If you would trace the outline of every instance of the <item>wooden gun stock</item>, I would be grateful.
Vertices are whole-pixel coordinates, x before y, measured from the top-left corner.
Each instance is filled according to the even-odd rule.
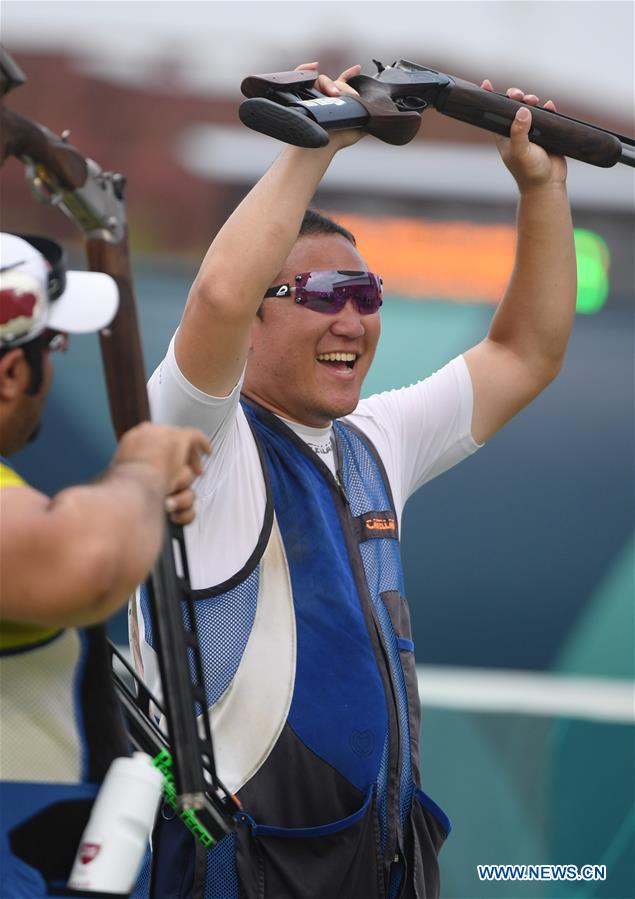
[[[118,285],[120,300],[118,311],[114,319],[107,329],[99,334],[112,423],[118,438],[126,431],[140,422],[150,418],[143,356],[132,281],[127,240],[119,244],[113,244],[97,239],[88,239],[85,246],[89,268],[94,271],[106,272],[114,278]]]

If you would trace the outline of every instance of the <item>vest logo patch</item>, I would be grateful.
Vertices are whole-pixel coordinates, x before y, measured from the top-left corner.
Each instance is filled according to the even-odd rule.
[[[361,757],[367,757],[371,755],[375,746],[375,738],[373,732],[370,730],[358,731],[356,730],[351,733],[350,743],[352,751],[357,755]]]
[[[373,538],[397,538],[397,524],[395,514],[391,511],[383,511],[366,513],[357,518],[359,525],[359,539],[361,541]]]

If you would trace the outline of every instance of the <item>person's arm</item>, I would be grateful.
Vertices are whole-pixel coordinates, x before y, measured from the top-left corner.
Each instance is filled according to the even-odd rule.
[[[335,132],[326,148],[308,150],[287,146],[271,167],[240,204],[221,229],[208,250],[190,292],[182,320],[176,335],[175,352],[178,367],[188,381],[198,389],[212,396],[225,396],[234,388],[242,372],[248,353],[250,328],[265,292],[282,266],[296,240],[305,210],[337,150],[359,139],[361,131]],[[335,83],[321,75],[318,85],[323,92],[333,96],[347,89],[346,79],[358,73],[360,67],[355,66],[346,70]],[[313,63],[298,68],[315,68],[317,64]]]
[[[477,443],[483,443],[542,391],[560,371],[573,324],[576,299],[576,264],[570,208],[566,191],[566,164],[563,158],[550,155],[527,139],[532,120],[528,111],[521,109],[512,125],[510,139],[497,138],[500,154],[517,182],[520,194],[517,218],[517,245],[514,269],[505,295],[495,314],[487,338],[464,354],[472,381],[474,394],[472,433]],[[509,89],[508,96],[536,106],[539,99],[518,89]],[[544,108],[556,109],[550,100]],[[481,86],[491,89],[489,81]]]
[[[112,465],[97,483],[65,489],[51,498],[27,486],[6,487],[0,492],[2,541],[0,550],[1,586],[0,619],[8,621],[35,624],[51,627],[86,626],[103,621],[119,607],[147,575],[162,546],[166,510],[177,523],[185,524],[193,519],[192,480],[202,472],[200,455],[209,452],[209,443],[199,431],[142,424],[123,435]]]

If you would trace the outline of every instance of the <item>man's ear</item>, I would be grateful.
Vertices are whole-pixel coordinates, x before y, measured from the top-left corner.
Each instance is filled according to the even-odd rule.
[[[29,383],[30,369],[21,347],[17,347],[0,356],[0,399],[11,400],[23,393]]]

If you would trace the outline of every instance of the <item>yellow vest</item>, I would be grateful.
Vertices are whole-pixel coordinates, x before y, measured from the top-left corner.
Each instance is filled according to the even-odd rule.
[[[29,646],[52,637],[59,629],[44,628],[36,625],[4,621],[0,620],[0,651]],[[10,466],[0,461],[0,489],[15,487],[27,486],[26,482]]]

